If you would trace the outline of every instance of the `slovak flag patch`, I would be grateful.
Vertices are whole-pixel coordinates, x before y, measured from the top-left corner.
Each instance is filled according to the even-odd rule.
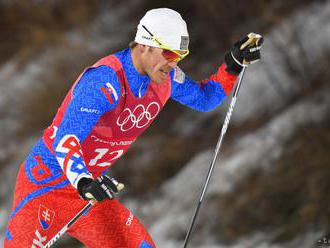
[[[106,87],[102,87],[101,90],[105,95],[110,103],[111,104],[113,104],[113,101],[111,96],[113,96],[116,102],[118,100],[118,96],[116,91],[112,85],[108,82],[106,83]]]
[[[38,216],[39,222],[43,229],[46,230],[50,227],[53,222],[55,216],[55,212],[42,205],[39,206]]]

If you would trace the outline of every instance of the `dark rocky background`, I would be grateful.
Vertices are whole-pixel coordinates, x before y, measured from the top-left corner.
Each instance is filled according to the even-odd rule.
[[[3,236],[10,211],[15,178],[19,165],[44,128],[48,126],[64,96],[83,68],[105,55],[126,47],[134,37],[136,25],[147,9],[158,7],[169,7],[178,10],[187,22],[191,38],[191,55],[179,66],[194,79],[201,79],[213,72],[222,61],[223,54],[239,37],[252,31],[265,34],[264,60],[248,69],[234,115],[226,136],[209,193],[200,215],[192,243],[193,247],[282,247],[310,247],[329,232],[330,202],[327,190],[330,186],[329,151],[330,144],[329,105],[329,75],[330,49],[328,44],[330,20],[329,1],[226,0],[222,1],[150,1],[144,0],[102,1],[92,0],[50,1],[28,0],[10,1],[0,0],[0,136],[0,170],[2,177],[0,181],[0,229]],[[127,190],[120,198],[136,213],[149,229],[160,247],[177,247],[182,243],[219,133],[227,106],[229,100],[217,110],[209,113],[198,113],[171,101],[158,119],[123,158],[109,172],[125,182]],[[81,246],[67,236],[58,246],[65,247]]]

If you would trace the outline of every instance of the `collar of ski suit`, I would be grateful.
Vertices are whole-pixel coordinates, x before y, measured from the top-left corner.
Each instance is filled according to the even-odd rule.
[[[125,49],[125,50],[115,53],[115,55],[121,62],[132,93],[137,97],[142,97],[146,93],[148,86],[150,83],[150,79],[148,75],[140,75],[139,73],[134,66],[132,61],[131,50],[130,48]]]

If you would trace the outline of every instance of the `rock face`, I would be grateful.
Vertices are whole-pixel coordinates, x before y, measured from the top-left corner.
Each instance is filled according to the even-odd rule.
[[[279,19],[270,21],[264,26],[254,24],[253,20],[247,22],[247,27],[265,31],[265,42],[262,62],[248,68],[233,116],[202,207],[191,242],[192,247],[220,248],[225,247],[313,247],[329,230],[328,194],[330,170],[328,165],[330,160],[328,149],[330,145],[330,97],[329,70],[330,2],[316,1],[309,5],[304,0],[304,9],[289,10],[291,4],[270,2],[264,9],[262,20],[268,20],[272,8],[288,6]],[[102,5],[93,1],[91,13],[83,14],[89,3],[82,0],[77,17],[85,26],[81,29],[76,19],[64,18],[71,26],[56,26],[56,41],[48,44],[50,32],[42,25],[29,28],[45,35],[41,49],[29,49],[20,43],[21,50],[3,56],[0,69],[0,170],[2,177],[0,181],[0,227],[2,240],[10,210],[15,178],[19,166],[40,134],[41,130],[49,124],[63,96],[82,68],[106,53],[127,46],[127,37],[133,37],[137,19],[144,13],[143,7],[155,7],[147,1],[125,1]],[[146,225],[159,247],[173,248],[181,246],[201,190],[227,108],[228,100],[218,110],[208,113],[198,113],[184,108],[172,102],[147,133],[140,138],[131,150],[110,172],[126,183],[128,192],[120,198]],[[209,44],[212,51],[202,48],[209,58],[208,62],[200,54],[182,65],[193,75],[199,73],[206,75],[211,62],[219,63],[212,50],[220,50],[213,41]],[[57,7],[65,17],[71,8],[63,1],[52,1],[47,5],[36,5],[52,14]],[[199,1],[191,1],[188,7],[197,12],[190,22],[198,24],[196,17],[204,16],[198,11]],[[15,10],[15,1],[0,1],[0,11]],[[202,26],[191,26],[191,32],[197,36],[197,44],[204,44],[198,37],[203,33]],[[67,237],[60,243],[65,247],[81,246]],[[251,30],[240,31],[240,23],[236,21],[232,32],[246,33]],[[206,6],[206,13],[212,13],[212,5],[217,6],[216,1],[210,1]],[[7,23],[13,25],[13,19],[5,19]],[[259,1],[255,0],[256,8],[260,8]],[[232,20],[228,12],[226,19]],[[254,18],[256,13],[248,13]],[[229,28],[223,32],[230,34]],[[131,12],[131,18],[125,17]]]

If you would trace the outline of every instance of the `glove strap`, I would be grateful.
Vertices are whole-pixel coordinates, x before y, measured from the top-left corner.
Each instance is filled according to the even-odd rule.
[[[247,64],[242,63],[234,57],[233,53],[231,52],[230,51],[231,56],[235,62],[239,65],[243,67],[247,67]]]

